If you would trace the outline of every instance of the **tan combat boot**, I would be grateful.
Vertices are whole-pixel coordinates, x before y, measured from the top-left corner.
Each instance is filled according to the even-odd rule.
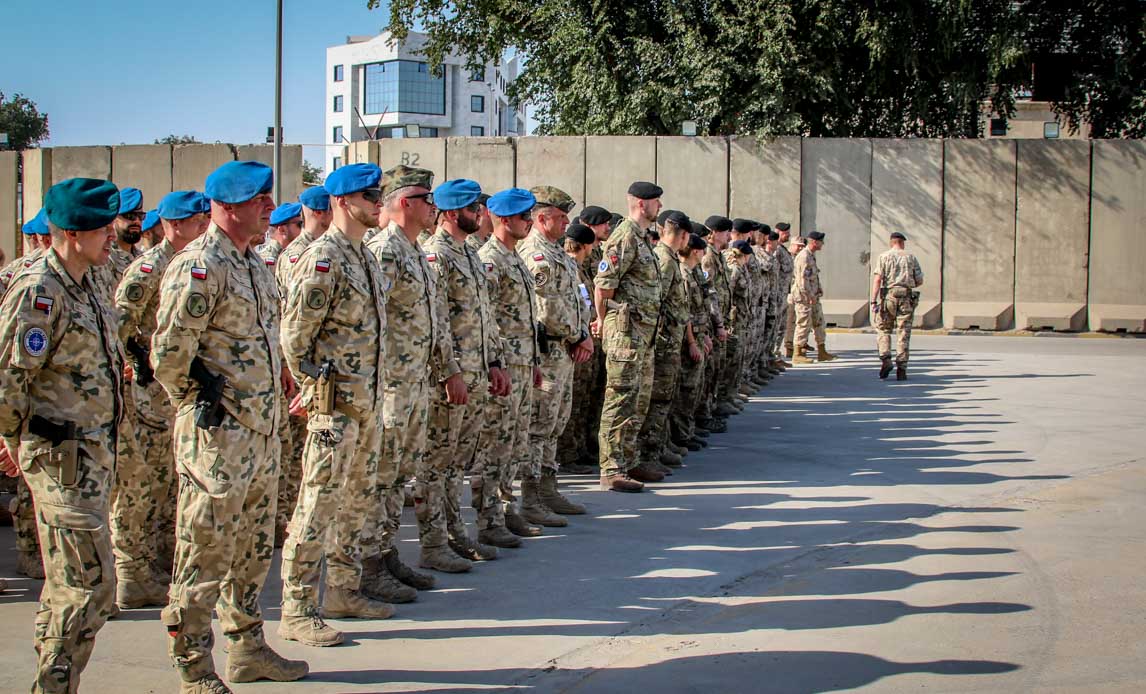
[[[32,579],[39,580],[43,580],[45,577],[42,560],[39,552],[33,551],[19,551],[17,554],[17,562],[16,569],[17,573]]]
[[[550,510],[540,499],[540,482],[536,480],[524,479],[521,486],[522,491],[521,512],[522,517],[530,523],[548,527],[564,527],[568,524],[566,519]]]
[[[817,346],[817,357],[818,361],[825,362],[834,360],[837,358],[836,355],[829,353],[826,348],[822,343]]]
[[[609,473],[603,472],[600,477],[600,486],[603,491],[613,491],[631,493],[638,493],[642,492],[644,486],[642,483],[631,478],[625,473],[620,471]]]
[[[459,556],[474,562],[479,561],[491,561],[496,559],[498,555],[496,548],[475,541],[463,532],[461,534],[451,537],[448,541],[448,545],[453,552]]]
[[[535,537],[543,535],[542,527],[533,525],[527,522],[512,506],[505,511],[505,519],[506,527],[510,532],[519,537]]]
[[[809,347],[805,344],[799,347],[792,359],[792,364],[809,364],[813,361],[805,355]]]
[[[446,545],[434,547],[422,547],[419,565],[423,568],[431,569],[449,573],[460,573],[469,571],[472,567],[472,562],[458,555]]]
[[[285,640],[294,641],[310,646],[319,647],[335,646],[344,642],[344,636],[341,632],[326,624],[315,608],[311,608],[304,615],[282,615],[278,632],[279,637]]]
[[[784,343],[783,350],[784,357],[789,359],[793,357],[794,352],[793,343]]]
[[[586,513],[586,507],[569,500],[559,492],[556,472],[552,470],[546,470],[542,475],[540,482],[539,497],[542,503],[555,513],[562,515],[581,515]]]
[[[233,691],[223,683],[216,673],[211,673],[192,682],[181,682],[180,690],[180,694],[233,694]]]
[[[325,618],[340,619],[352,618],[367,619],[388,619],[394,615],[394,607],[388,603],[368,598],[359,591],[353,591],[343,587],[337,587],[327,586],[322,605],[322,613]]]
[[[309,672],[309,665],[304,661],[289,660],[279,655],[264,643],[256,644],[245,640],[232,644],[228,656],[226,672],[227,679],[233,683],[242,683],[253,682],[263,679],[279,682],[295,681],[304,678]]]
[[[478,541],[483,544],[495,547],[508,548],[513,548],[520,547],[522,543],[519,537],[513,533],[504,526],[493,526],[479,531],[478,536]]]
[[[369,559],[363,560],[363,569],[360,581],[360,590],[366,597],[386,603],[398,604],[413,602],[418,598],[416,589],[399,581],[389,570],[379,555]]]
[[[152,606],[164,606],[168,604],[168,591],[167,587],[151,580],[117,579],[115,604],[121,609],[135,609]]]

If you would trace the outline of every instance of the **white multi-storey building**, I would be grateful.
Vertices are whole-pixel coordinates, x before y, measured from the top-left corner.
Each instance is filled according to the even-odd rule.
[[[325,115],[327,143],[332,145],[374,139],[414,136],[423,137],[525,135],[525,109],[511,107],[505,91],[518,74],[517,58],[488,64],[481,70],[468,70],[463,56],[449,55],[437,74],[431,72],[424,56],[417,53],[426,41],[426,34],[411,32],[404,42],[391,45],[391,33],[384,32],[376,36],[350,36],[345,44],[327,48]],[[341,165],[342,148],[326,147],[325,168],[326,174]]]

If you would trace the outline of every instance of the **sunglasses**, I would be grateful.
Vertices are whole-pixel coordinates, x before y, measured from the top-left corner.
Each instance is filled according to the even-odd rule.
[[[145,217],[145,213],[141,212],[130,212],[119,215],[129,221],[142,221]]]
[[[405,195],[406,199],[423,199],[427,204],[432,206],[434,204],[433,195],[432,193],[425,193],[423,194],[417,194],[406,196]]]
[[[369,203],[373,204],[379,202],[382,196],[381,189],[366,189],[360,192],[364,199]]]

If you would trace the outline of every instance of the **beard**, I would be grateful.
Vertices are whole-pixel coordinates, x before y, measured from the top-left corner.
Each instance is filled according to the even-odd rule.
[[[129,245],[134,245],[140,241],[142,237],[142,232],[131,228],[128,228],[119,233],[119,240]]]
[[[459,215],[457,219],[457,224],[464,234],[470,235],[478,231],[481,225],[480,220],[465,216]]]
[[[349,210],[351,218],[369,228],[377,227],[379,220],[379,218],[377,214],[372,215],[366,210],[356,207],[351,206]]]

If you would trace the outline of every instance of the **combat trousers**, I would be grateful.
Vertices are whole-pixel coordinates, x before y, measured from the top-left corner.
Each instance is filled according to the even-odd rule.
[[[676,442],[683,443],[693,438],[694,434],[694,412],[696,398],[703,383],[705,360],[696,363],[685,353],[681,358],[681,368],[679,384],[670,413],[670,427],[671,435]]]
[[[474,460],[481,431],[487,415],[488,377],[485,373],[461,372],[470,396],[466,405],[447,403],[444,386],[438,386],[429,406],[428,433],[429,444],[424,457],[424,465],[418,469],[414,493],[416,514],[422,548],[445,546],[450,538],[461,538],[466,535],[465,526],[460,509],[461,485],[466,469]]]
[[[599,455],[599,428],[605,390],[606,378],[606,355],[602,345],[598,344],[593,356],[595,362],[594,377],[591,387],[588,408],[585,416],[587,424],[586,441],[590,459],[597,460]]]
[[[669,417],[677,390],[681,367],[681,352],[682,336],[665,337],[663,329],[656,338],[654,352],[654,369],[652,389],[648,411],[643,421],[638,440],[640,445],[640,461],[658,462],[669,435]]]
[[[429,380],[408,381],[392,380],[386,383],[383,401],[382,457],[379,461],[375,499],[364,535],[375,541],[375,546],[364,548],[363,558],[368,558],[393,548],[398,536],[405,499],[404,484],[422,469],[425,454],[429,407]]]
[[[894,329],[897,334],[897,346],[895,362],[901,365],[907,365],[909,357],[909,347],[915,307],[911,290],[900,287],[893,287],[887,294],[880,311],[877,327],[877,347],[881,358],[891,358],[891,334]]]
[[[176,499],[176,481],[172,430],[168,427],[157,427],[142,418],[136,432],[148,475],[147,480],[148,489],[146,515],[148,521],[145,526],[150,537],[150,557],[168,562],[164,570],[171,571],[170,561],[174,554]]]
[[[586,362],[574,365],[572,392],[572,403],[569,417],[561,428],[558,446],[558,462],[562,464],[575,463],[590,457],[589,443],[591,414],[594,396],[593,390],[597,377],[599,345],[592,357]]]
[[[31,492],[23,475],[16,477],[16,508],[13,514],[13,523],[15,534],[15,542],[17,550],[22,552],[39,553],[40,549],[35,507]]]
[[[545,470],[557,471],[557,439],[563,425],[569,418],[572,402],[572,382],[574,371],[574,364],[564,345],[555,342],[550,345],[549,353],[541,356],[542,384],[534,391],[529,431],[530,435],[531,462],[528,470],[523,473],[523,478],[538,480]]]
[[[743,368],[743,343],[737,335],[730,333],[726,346],[726,363],[722,367],[723,376],[718,388],[718,401],[723,402],[735,399],[739,390]]]
[[[792,345],[793,343],[796,320],[796,313],[793,301],[789,297],[786,301],[785,324],[783,341],[784,345]]]
[[[533,391],[533,371],[531,366],[508,365],[507,369],[511,383],[510,393],[504,397],[491,397],[486,411],[487,425],[483,427],[479,439],[478,452],[470,475],[472,504],[477,512],[477,526],[480,531],[505,525],[505,505],[514,503],[513,484],[518,471],[528,469],[531,461],[529,438]]]
[[[110,521],[111,539],[115,557],[115,571],[119,580],[147,581],[151,579],[151,563],[156,559],[155,552],[153,519],[149,514],[153,505],[151,483],[153,475],[140,449],[140,441],[137,435],[139,424],[134,397],[130,388],[124,388],[124,415],[119,426],[117,465],[115,472],[115,484],[111,492]]]
[[[195,411],[186,407],[176,417],[174,428],[176,456],[180,482],[176,519],[177,535],[174,570],[168,605],[160,616],[171,638],[169,652],[184,681],[193,681],[214,671],[212,611],[216,610],[225,635],[232,641],[252,639],[262,644],[263,634],[259,598],[273,555],[275,511],[280,450],[277,432],[266,436],[247,428],[228,414],[220,426],[206,431],[195,426]]]
[[[280,458],[277,500],[276,528],[288,526],[297,505],[303,473],[302,457],[308,435],[306,418],[290,416],[285,397],[281,409],[278,435],[280,443]]]
[[[727,343],[713,338],[713,349],[705,360],[704,367],[703,384],[699,393],[694,413],[695,422],[708,423],[713,419],[713,414],[715,394],[718,383],[718,377]]]
[[[34,646],[38,654],[37,678],[31,691],[70,694],[78,691],[81,674],[90,658],[96,634],[113,612],[115,593],[114,559],[108,528],[109,497],[113,484],[116,462],[108,430],[99,432],[99,440],[83,440],[80,446],[81,451],[76,484],[68,488],[60,484],[58,467],[50,462],[51,444],[30,434],[23,436],[18,457],[37,513],[39,542],[42,551],[45,579],[35,620]]]
[[[655,324],[639,323],[621,317],[621,311],[613,311],[606,315],[602,331],[604,348],[606,352],[606,383],[599,428],[599,456],[602,473],[626,472],[638,464],[638,436],[649,408],[653,379],[653,340],[656,329]]]
[[[822,346],[826,344],[823,312],[820,302],[809,303],[795,302],[796,325],[794,335],[796,350],[807,345],[809,332],[814,333],[817,345]]]

